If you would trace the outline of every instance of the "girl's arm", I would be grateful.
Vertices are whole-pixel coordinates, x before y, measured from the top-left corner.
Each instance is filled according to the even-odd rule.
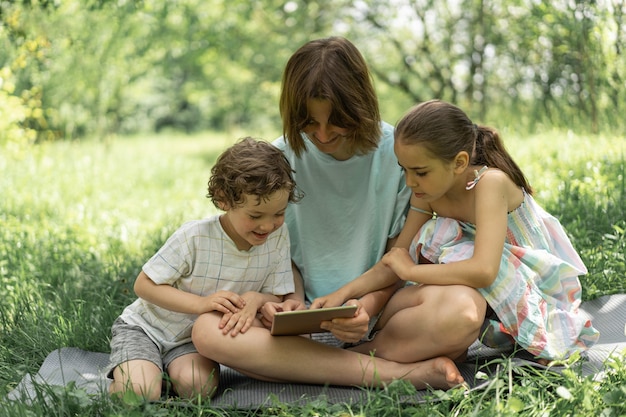
[[[362,297],[367,294],[368,298],[381,296],[386,298],[382,303],[377,300],[373,301],[372,305],[378,306],[382,306],[393,293],[398,282],[398,276],[389,268],[379,261],[374,266],[357,278],[327,296],[318,298],[312,303],[312,307],[335,306],[340,305],[350,299]],[[394,239],[390,239],[387,244],[387,252],[393,247],[408,249],[414,237],[424,223],[432,217],[426,214],[418,212],[414,210],[409,210],[405,223],[399,235]],[[426,211],[431,211],[430,207],[426,206],[413,196],[411,198],[411,205],[422,208]]]
[[[246,303],[244,298],[233,292],[229,291],[219,291],[213,294],[206,296],[201,296],[183,291],[167,284],[157,284],[153,281],[141,270],[136,280],[134,286],[134,290],[137,296],[149,302],[171,311],[190,314],[200,314],[211,311],[218,311],[224,313],[234,313],[245,307]]]
[[[449,285],[459,284],[477,288],[482,288],[490,285],[495,279],[499,270],[507,229],[507,216],[511,192],[522,192],[515,187],[505,174],[499,171],[491,171],[485,174],[474,189],[474,207],[476,231],[473,254],[471,258],[462,261],[445,264],[423,264],[415,265],[407,251],[396,248],[392,249],[383,259],[383,263],[391,268],[402,279],[426,284]]]
[[[346,303],[359,306],[355,317],[346,319],[336,319],[331,322],[324,322],[321,327],[330,331],[339,339],[346,342],[358,342],[367,332],[370,318],[379,313],[393,294],[403,283],[393,271],[385,266],[380,261],[363,274],[334,292],[324,297],[320,297],[312,302],[311,308],[330,307]],[[388,240],[387,245],[387,250],[394,246],[408,248],[413,238],[421,226],[428,220],[430,216],[410,210],[402,230],[397,238]]]

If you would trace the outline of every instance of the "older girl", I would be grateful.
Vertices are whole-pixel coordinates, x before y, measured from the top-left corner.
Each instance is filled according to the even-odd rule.
[[[402,279],[425,285],[462,285],[476,288],[485,299],[488,306],[482,341],[489,345],[500,345],[515,342],[536,357],[549,360],[565,358],[577,350],[587,348],[596,341],[599,335],[588,319],[579,313],[581,287],[578,276],[588,272],[558,220],[540,207],[532,197],[532,189],[521,170],[505,149],[497,132],[491,128],[474,124],[459,107],[434,99],[414,107],[398,122],[395,133],[395,152],[404,171],[407,184],[412,190],[411,209],[420,214],[422,224],[409,249],[393,248],[383,259],[383,263]],[[368,350],[377,348],[375,341],[362,347]],[[379,323],[384,326],[386,316],[394,313],[387,310]]]

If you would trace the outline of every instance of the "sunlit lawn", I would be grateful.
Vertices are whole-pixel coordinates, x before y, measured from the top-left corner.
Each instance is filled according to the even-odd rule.
[[[28,373],[36,372],[48,352],[63,346],[73,346],[107,353],[110,325],[124,306],[134,299],[131,286],[141,266],[181,222],[215,213],[215,209],[205,195],[211,165],[218,153],[242,135],[208,133],[189,136],[171,135],[112,138],[104,142],[42,144],[19,153],[0,152],[0,399]],[[561,132],[551,132],[525,139],[505,138],[509,148],[533,184],[538,202],[561,219],[590,271],[583,279],[585,300],[608,294],[626,292],[626,230],[624,164],[626,149],[624,137],[582,137]],[[626,401],[626,363],[617,361],[614,372],[603,382],[560,376],[531,374],[516,378],[516,395],[498,390],[500,397],[480,394],[438,393],[442,400],[436,404],[411,408],[399,406],[387,391],[359,409],[335,408],[313,405],[305,409],[285,407],[258,411],[257,415],[421,415],[505,415],[519,411],[526,415],[599,415],[606,405],[586,405],[585,391]],[[122,407],[101,397],[85,403],[68,399],[57,407],[0,402],[0,415],[140,415],[147,410],[138,406]],[[150,415],[210,415],[208,406],[174,407],[151,405]],[[547,386],[568,385],[575,399],[561,404],[559,397],[540,394]],[[626,409],[611,408],[607,415],[618,415]]]

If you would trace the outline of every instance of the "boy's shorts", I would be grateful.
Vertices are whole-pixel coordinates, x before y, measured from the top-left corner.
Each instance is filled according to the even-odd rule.
[[[115,368],[125,362],[133,360],[146,360],[155,364],[162,372],[166,371],[170,363],[175,359],[181,356],[192,353],[198,353],[192,342],[188,342],[165,352],[161,353],[161,349],[155,343],[145,332],[140,326],[132,325],[125,323],[119,316],[114,322],[112,326],[111,352],[107,369],[107,377],[113,379],[113,372]]]

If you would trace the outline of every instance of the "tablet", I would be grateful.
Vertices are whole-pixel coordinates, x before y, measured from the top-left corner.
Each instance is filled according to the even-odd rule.
[[[271,335],[298,335],[302,334],[326,332],[326,330],[321,329],[320,325],[322,321],[331,320],[334,318],[343,318],[352,317],[357,310],[357,306],[352,305],[348,306],[344,306],[328,308],[302,310],[283,312],[278,312],[275,314],[271,330]]]

